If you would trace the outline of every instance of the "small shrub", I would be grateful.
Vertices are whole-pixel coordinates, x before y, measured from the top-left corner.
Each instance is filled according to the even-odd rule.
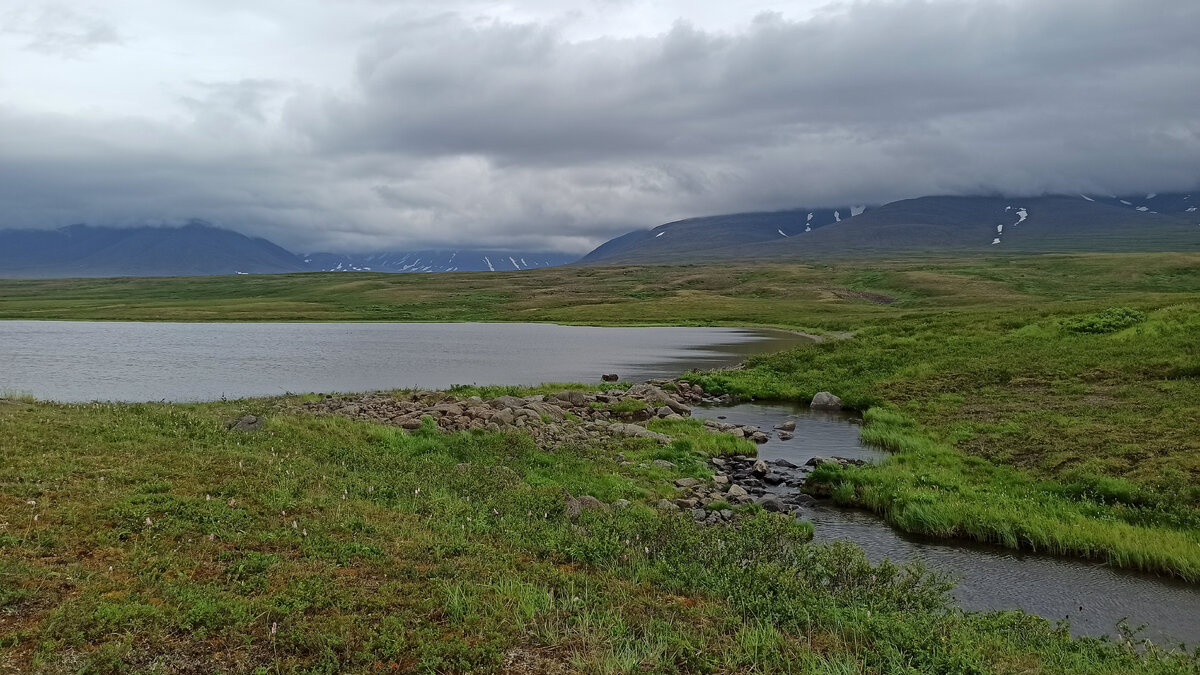
[[[1063,325],[1066,330],[1076,333],[1095,334],[1105,334],[1114,333],[1125,329],[1143,322],[1146,318],[1144,313],[1135,309],[1124,307],[1116,307],[1104,310],[1098,313],[1064,321]]]

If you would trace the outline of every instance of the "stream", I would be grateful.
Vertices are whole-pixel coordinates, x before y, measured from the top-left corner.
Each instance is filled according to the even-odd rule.
[[[1005,548],[962,541],[950,542],[898,532],[873,513],[821,503],[801,510],[801,517],[814,523],[816,541],[846,540],[861,546],[872,563],[888,559],[898,563],[920,560],[929,568],[950,574],[958,583],[951,594],[960,607],[969,610],[1021,610],[1053,620],[1067,620],[1074,636],[1120,636],[1116,625],[1125,618],[1131,628],[1146,627],[1136,635],[1164,646],[1200,646],[1200,588],[1170,579],[1072,558],[1020,552]],[[837,456],[876,462],[888,454],[859,443],[860,419],[847,413],[816,411],[800,406],[749,403],[726,407],[695,407],[693,417],[754,426],[766,431],[789,419],[796,421],[795,438],[784,441],[772,432],[770,441],[759,446],[758,457],[770,461],[782,458],[802,466],[813,456]]]

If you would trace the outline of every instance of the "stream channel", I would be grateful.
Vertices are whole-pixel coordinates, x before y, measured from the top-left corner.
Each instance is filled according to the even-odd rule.
[[[920,560],[931,569],[947,573],[958,582],[952,593],[959,606],[968,610],[1021,610],[1053,620],[1068,619],[1072,635],[1120,637],[1117,625],[1124,618],[1131,628],[1146,627],[1136,635],[1166,647],[1200,647],[1200,587],[1153,575],[1112,568],[1102,564],[1071,558],[1015,551],[1005,548],[962,541],[949,542],[900,532],[869,511],[836,507],[824,501],[801,509],[801,517],[814,524],[816,541],[846,540],[862,546],[872,563],[888,559],[898,563]],[[813,456],[880,461],[888,453],[865,446],[859,441],[860,419],[852,414],[820,411],[784,404],[745,403],[726,407],[694,407],[692,416],[742,425],[753,425],[771,434],[771,440],[759,446],[757,457],[769,461],[784,459],[802,467]],[[793,439],[783,441],[771,429],[787,420],[796,421]],[[770,490],[781,495],[789,490],[783,486]]]

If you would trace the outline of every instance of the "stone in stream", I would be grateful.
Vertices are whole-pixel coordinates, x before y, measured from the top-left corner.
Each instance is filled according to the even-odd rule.
[[[607,382],[616,382],[619,380],[619,376],[616,374],[603,374],[601,377],[602,381]]]
[[[784,441],[792,440],[795,434],[783,431],[779,431],[778,436],[779,440]]]
[[[753,474],[760,477],[768,474],[770,470],[766,462],[762,459],[755,461],[752,470]]]
[[[795,431],[796,427],[796,422],[793,420],[787,420],[775,428],[781,431],[790,432]]]
[[[754,501],[766,510],[770,512],[777,512],[782,513],[788,510],[784,502],[776,495],[772,493],[765,493]]]

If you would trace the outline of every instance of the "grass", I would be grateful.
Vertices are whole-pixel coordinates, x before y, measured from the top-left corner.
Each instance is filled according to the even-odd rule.
[[[946,582],[919,569],[869,564],[855,546],[810,544],[811,525],[759,512],[731,528],[707,528],[648,507],[681,475],[706,475],[702,458],[684,438],[666,449],[639,439],[544,453],[525,434],[440,433],[430,425],[411,433],[358,421],[297,415],[291,402],[275,399],[188,405],[24,403],[1,407],[0,532],[0,663],[20,672],[378,672],[495,672],[513,658],[539,671],[554,667],[597,673],[652,672],[1191,672],[1195,657],[1097,640],[1076,640],[1045,620],[1017,613],[966,614],[949,606]],[[629,509],[584,512],[576,522],[564,517],[563,492],[634,501]],[[246,413],[266,415],[265,429],[254,433],[225,432],[222,421]],[[670,457],[677,469],[639,466],[654,457]],[[635,464],[622,468],[611,457],[623,451]]]
[[[220,417],[274,411],[274,401],[168,406],[63,406],[20,399],[0,401],[0,582],[0,641],[22,669],[169,670],[172,659],[208,670],[370,670],[378,666],[425,672],[493,670],[513,655],[591,672],[1177,672],[1197,665],[1152,651],[1142,656],[1115,644],[1073,640],[1038,619],[1014,613],[964,614],[948,609],[937,582],[921,574],[872,570],[851,545],[832,552],[807,544],[805,526],[783,528],[760,515],[723,540],[645,508],[586,514],[580,522],[497,520],[541,506],[548,515],[563,491],[646,504],[672,494],[672,479],[709,476],[703,457],[754,449],[709,435],[692,422],[654,421],[651,426],[678,439],[667,448],[648,443],[547,455],[516,436],[407,434],[365,424],[274,414],[266,433],[237,436],[220,432]],[[12,319],[550,321],[566,323],[775,326],[830,336],[854,335],[748,360],[744,369],[688,376],[709,391],[802,402],[826,389],[867,414],[863,438],[894,453],[878,466],[815,471],[837,501],[875,510],[903,530],[1081,556],[1197,581],[1200,567],[1200,257],[1192,253],[935,259],[796,265],[552,269],[490,275],[298,275],[228,278],[0,281],[0,317]],[[553,394],[566,386],[456,388],[458,396]],[[629,536],[664,544],[648,557],[617,545]],[[735,541],[741,559],[711,558]],[[634,465],[619,468],[609,457],[623,450]],[[675,470],[649,465],[650,459],[669,459]]]

